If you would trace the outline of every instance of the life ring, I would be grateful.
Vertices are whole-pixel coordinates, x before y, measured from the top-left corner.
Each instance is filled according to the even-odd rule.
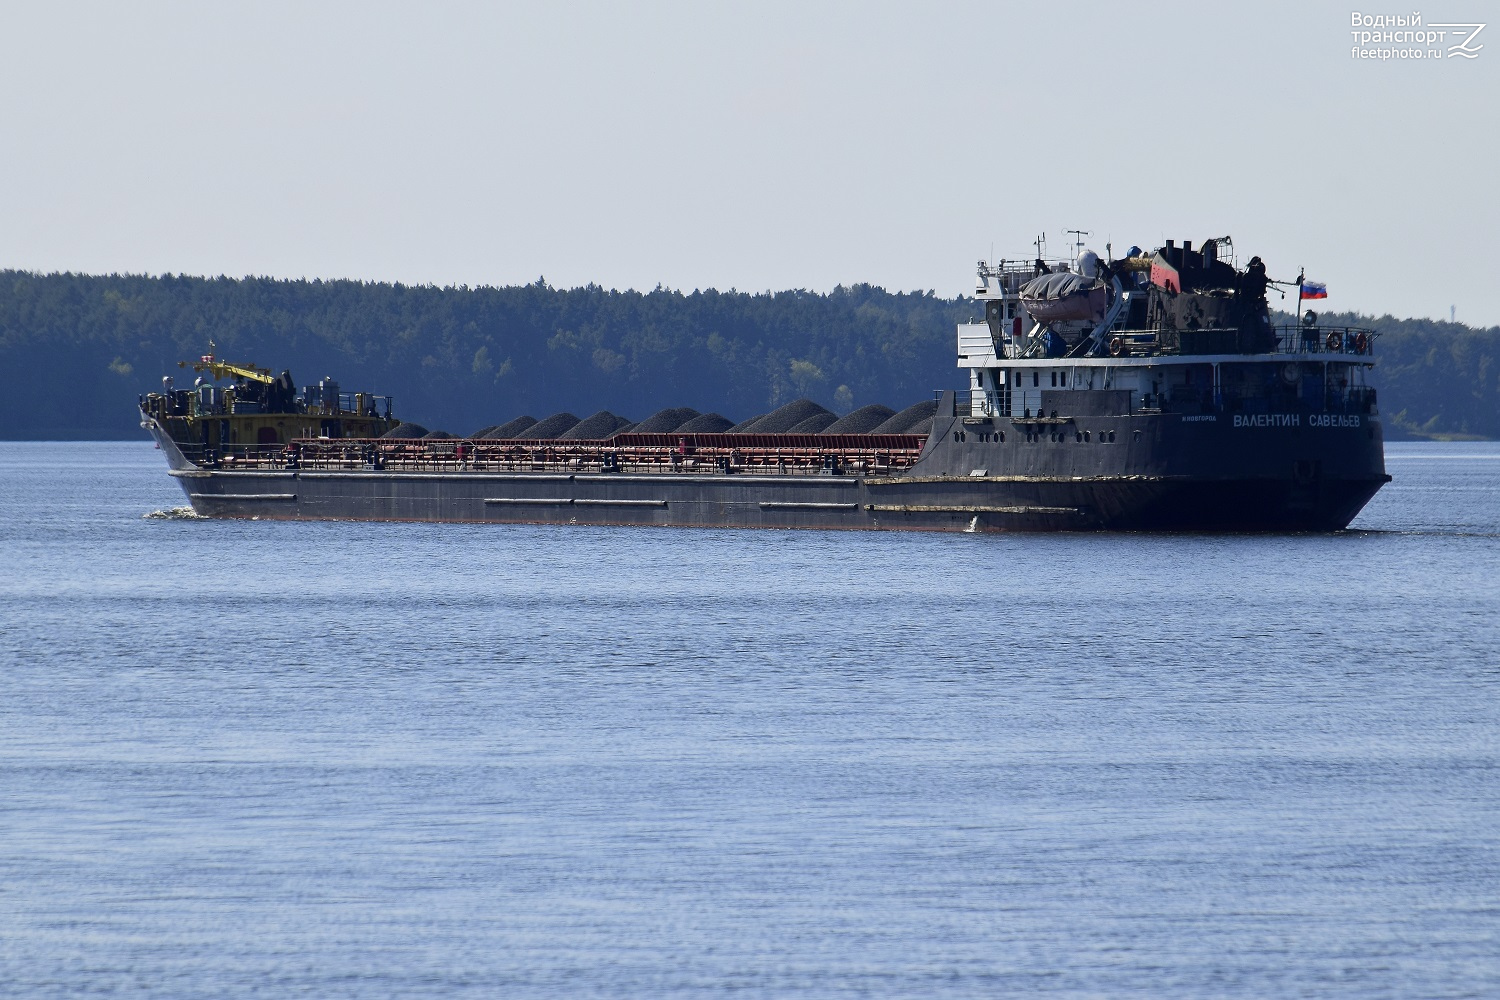
[[[1120,356],[1124,353],[1125,347],[1124,340],[1120,337],[1114,337],[1109,344],[1109,351],[1110,355],[1116,357]]]
[[[1338,351],[1342,345],[1342,338],[1340,334],[1336,332],[1330,332],[1327,336],[1325,342],[1327,350],[1332,351]]]
[[[1354,342],[1355,351],[1359,354],[1366,354],[1369,344],[1367,334],[1363,332],[1359,332],[1355,337]]]

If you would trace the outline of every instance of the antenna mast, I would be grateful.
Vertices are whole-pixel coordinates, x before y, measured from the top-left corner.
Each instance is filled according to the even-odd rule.
[[[1091,231],[1071,230],[1066,230],[1067,233],[1075,237],[1074,246],[1074,255],[1075,259],[1085,246],[1083,237],[1091,235]]]

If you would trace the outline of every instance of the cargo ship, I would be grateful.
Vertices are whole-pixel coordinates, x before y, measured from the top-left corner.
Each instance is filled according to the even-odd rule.
[[[678,410],[631,426],[616,418],[520,420],[460,438],[397,421],[391,397],[345,392],[330,378],[297,390],[289,373],[221,361],[214,351],[182,366],[199,374],[192,388],[164,387],[139,399],[142,426],[155,438],[195,512],[208,517],[974,531],[1334,531],[1343,529],[1387,481],[1375,389],[1369,384],[1377,337],[1373,330],[1321,325],[1311,311],[1287,325],[1272,325],[1266,293],[1272,282],[1258,256],[1241,270],[1228,237],[1104,258],[1079,246],[1076,256],[978,263],[975,319],[956,328],[957,363],[968,382],[876,423],[840,420],[805,399],[739,425]]]

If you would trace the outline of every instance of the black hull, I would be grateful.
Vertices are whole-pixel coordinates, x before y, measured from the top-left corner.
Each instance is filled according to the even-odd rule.
[[[1305,418],[1279,426],[1237,426],[1227,417],[1187,419],[1173,413],[1083,418],[1060,421],[976,420],[948,412],[937,418],[920,460],[901,476],[481,472],[296,471],[230,471],[193,467],[159,428],[151,425],[196,513],[232,518],[962,531],[1189,531],[1244,532],[1333,531],[1345,528],[1389,477],[1385,474],[1379,421],[1365,414],[1330,426]]]
[[[918,489],[856,479],[791,485],[757,476],[726,483],[659,475],[644,483],[625,476],[606,483],[587,475],[558,483],[557,477],[536,476],[537,483],[482,475],[402,476],[343,474],[179,473],[195,512],[210,517],[303,520],[342,520],[966,531],[1335,531],[1347,525],[1384,481],[1329,484],[1310,494],[1276,483],[1233,481],[1212,484],[1139,481],[1053,482],[933,481]]]

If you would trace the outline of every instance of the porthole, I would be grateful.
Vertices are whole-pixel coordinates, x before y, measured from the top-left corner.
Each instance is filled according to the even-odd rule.
[[[1082,443],[1083,439],[1083,435],[1082,432],[1075,432],[1075,443]]]
[[[1087,431],[1083,431],[1083,439],[1086,443],[1090,441],[1091,436],[1091,432]]]
[[[1114,443],[1115,439],[1115,431],[1111,430],[1108,435],[1110,443]]]

